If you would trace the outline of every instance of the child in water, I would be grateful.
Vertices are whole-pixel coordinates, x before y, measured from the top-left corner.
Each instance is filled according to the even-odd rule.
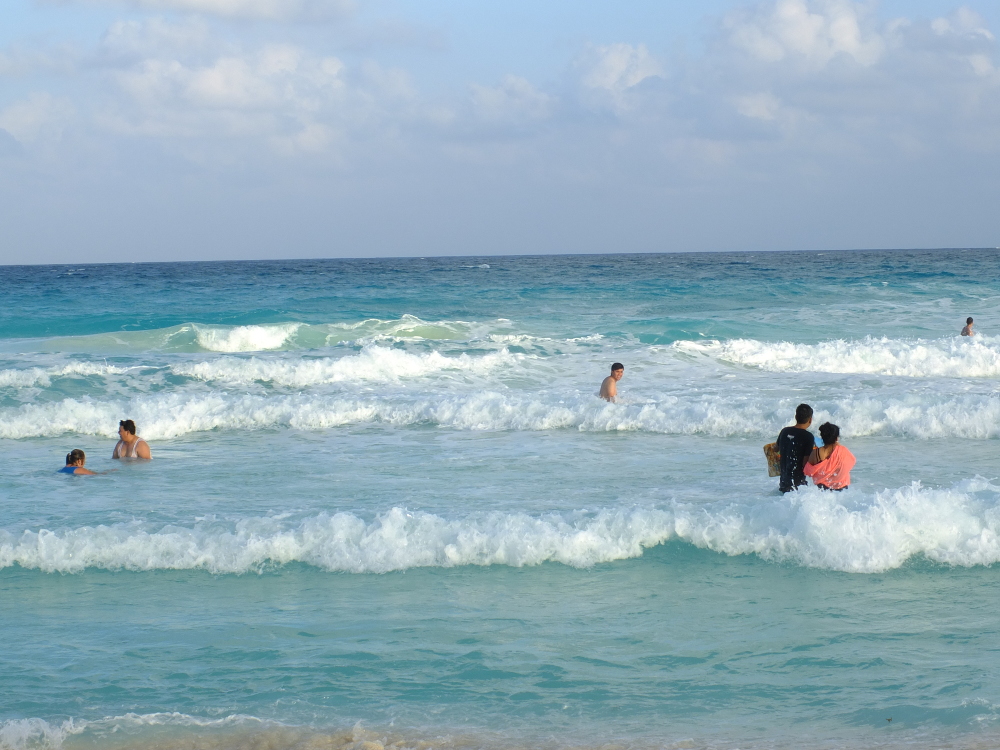
[[[80,449],[73,449],[66,457],[66,465],[57,473],[62,473],[78,475],[96,475],[97,473],[85,468],[84,467],[86,459],[85,452]]]

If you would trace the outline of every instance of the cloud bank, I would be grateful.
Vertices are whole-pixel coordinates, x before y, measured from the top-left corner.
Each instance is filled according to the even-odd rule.
[[[8,197],[25,176],[100,186],[88,201],[68,199],[67,214],[90,210],[139,178],[130,164],[147,161],[161,199],[199,223],[199,204],[220,207],[236,238],[260,237],[251,254],[326,254],[747,249],[995,243],[997,219],[978,210],[997,197],[996,167],[1000,150],[1000,61],[995,33],[970,5],[932,19],[881,17],[875,6],[846,0],[770,0],[734,9],[713,22],[702,53],[653,48],[643,37],[583,45],[547,74],[507,69],[494,78],[444,86],[390,49],[359,54],[344,37],[338,46],[320,42],[303,19],[345,19],[357,10],[342,0],[133,0],[129,6],[158,12],[115,22],[88,47],[0,52],[0,76],[13,83],[0,100],[0,158],[8,164],[0,188]],[[266,193],[269,206],[328,213],[291,233],[298,247],[275,248],[281,220],[265,235],[240,229],[241,210],[264,195],[248,196],[247,175]],[[20,194],[22,220],[9,218],[21,242],[54,200]],[[148,201],[122,236],[131,241],[140,221],[162,217]],[[201,204],[179,185],[192,180],[213,186]],[[49,249],[60,235],[51,233],[33,242]],[[18,246],[0,260],[17,262]],[[240,26],[248,18],[270,25]]]

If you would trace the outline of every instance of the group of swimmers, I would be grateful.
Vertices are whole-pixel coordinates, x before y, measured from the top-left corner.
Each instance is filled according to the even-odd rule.
[[[780,455],[780,474],[779,489],[783,493],[795,490],[800,486],[807,484],[807,477],[811,477],[816,486],[825,490],[840,491],[846,489],[851,482],[850,471],[857,461],[849,450],[839,443],[840,427],[827,421],[818,428],[822,444],[817,447],[814,435],[807,430],[812,425],[813,409],[807,404],[800,404],[796,409],[794,426],[782,428],[775,445],[776,452]],[[617,384],[624,375],[624,366],[616,361],[611,367],[611,373],[602,383],[599,396],[608,402],[616,402]]]
[[[816,486],[822,489],[837,491],[846,489],[850,483],[850,471],[857,461],[848,449],[839,443],[840,427],[827,421],[818,428],[823,445],[817,446],[813,435],[807,430],[812,422],[813,410],[808,404],[800,404],[796,410],[794,426],[782,429],[775,444],[776,450],[780,457],[780,473],[779,488],[782,493],[792,491],[807,483],[807,477],[812,479]],[[974,319],[970,316],[959,334],[964,337],[976,336],[973,330]]]
[[[818,428],[823,445],[817,447],[814,435],[807,430],[812,422],[813,410],[808,404],[800,404],[796,410],[796,425],[782,429],[776,442],[776,449],[780,456],[780,491],[786,493],[808,483],[806,477],[812,477],[816,486],[826,490],[841,491],[850,485],[850,470],[855,464],[855,457],[839,441],[840,427],[828,422]],[[138,436],[134,420],[126,419],[119,423],[119,440],[113,452],[112,459],[132,458],[151,459],[148,443]],[[624,365],[618,361],[611,365],[611,374],[604,379],[600,388],[599,397],[609,402],[615,402],[617,398],[617,384],[624,376]],[[86,456],[82,449],[73,449],[66,457],[66,465],[59,472],[80,475],[94,475],[98,473],[85,468]],[[972,317],[968,317],[960,336],[975,336]]]
[[[813,409],[807,404],[800,404],[796,409],[794,426],[782,428],[774,447],[780,466],[779,491],[785,493],[807,484],[807,478],[811,478],[816,486],[825,490],[842,491],[850,485],[850,472],[857,460],[848,449],[839,443],[840,427],[828,421],[817,428],[823,445],[817,446],[814,435],[807,430],[812,425]],[[617,384],[624,375],[624,366],[617,362],[611,365],[611,374],[602,381],[599,396],[606,401],[615,402],[617,395]],[[969,316],[959,335],[966,337],[975,336],[973,318]]]
[[[828,421],[818,427],[822,445],[817,447],[814,435],[807,430],[812,425],[813,407],[803,403],[796,408],[794,426],[782,428],[774,445],[779,455],[780,474],[779,491],[786,493],[807,484],[807,477],[811,477],[816,487],[824,490],[839,491],[847,489],[851,481],[850,472],[857,460],[848,449],[839,443],[840,427]]]
[[[118,433],[120,437],[113,451],[112,459],[140,459],[151,460],[151,453],[148,443],[137,435],[137,429],[133,419],[120,420]],[[99,473],[85,468],[86,454],[82,449],[73,449],[66,457],[66,464],[58,473],[81,475],[95,475]]]

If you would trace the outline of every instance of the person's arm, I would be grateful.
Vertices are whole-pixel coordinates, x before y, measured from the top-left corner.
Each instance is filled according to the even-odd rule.
[[[149,447],[147,442],[143,439],[136,448],[136,457],[143,459],[151,459],[151,455]]]
[[[81,475],[97,475],[98,473],[83,467],[77,467],[74,472],[74,474]]]
[[[820,451],[818,447],[814,447],[811,452],[807,460],[807,466],[811,465],[815,465],[819,463],[823,460],[820,455]]]

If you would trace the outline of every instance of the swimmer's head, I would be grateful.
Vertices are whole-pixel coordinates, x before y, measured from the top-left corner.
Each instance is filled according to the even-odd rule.
[[[825,446],[833,445],[839,439],[840,429],[837,425],[828,422],[821,425],[818,430]]]
[[[84,450],[78,449],[73,449],[66,457],[66,465],[71,466],[79,464],[81,466],[84,464],[86,459]]]
[[[611,365],[611,372],[613,373],[620,370],[623,371],[625,367],[620,363],[616,362]]]
[[[973,324],[973,319],[972,317],[968,317],[966,322],[968,326]]]
[[[131,435],[135,435],[137,431],[134,421],[130,419],[121,420],[119,424],[119,431],[123,430]]]
[[[796,409],[795,415],[796,423],[799,424],[806,424],[812,421],[813,411],[812,407],[807,404],[800,404]]]

